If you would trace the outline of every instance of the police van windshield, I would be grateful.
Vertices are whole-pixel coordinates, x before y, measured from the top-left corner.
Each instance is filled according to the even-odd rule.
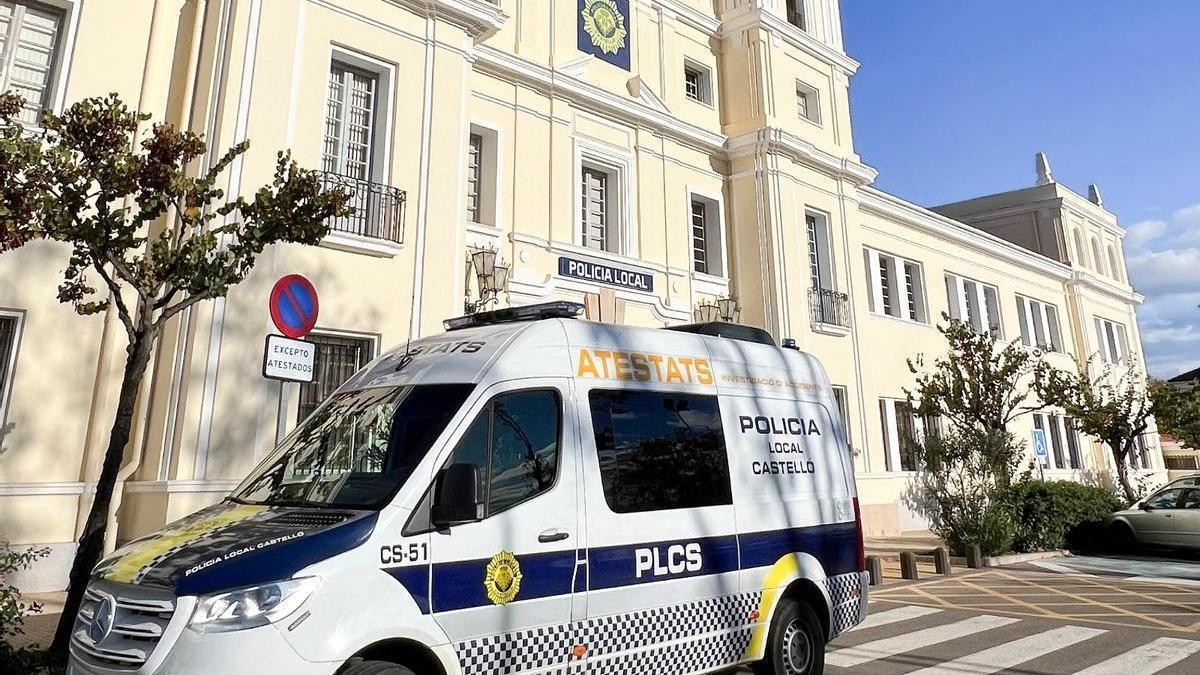
[[[368,389],[336,395],[304,421],[234,493],[232,499],[241,503],[322,507],[381,508],[412,473],[473,389],[473,385],[439,385]]]

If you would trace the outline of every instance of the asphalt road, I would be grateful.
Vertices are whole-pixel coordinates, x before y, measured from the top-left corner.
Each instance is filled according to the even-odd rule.
[[[1133,556],[1056,559],[1050,568],[1035,565],[964,572],[910,583],[893,583],[873,590],[869,621],[829,645],[826,671],[828,675],[1191,675],[1200,674],[1200,580],[1200,564],[1183,560]]]

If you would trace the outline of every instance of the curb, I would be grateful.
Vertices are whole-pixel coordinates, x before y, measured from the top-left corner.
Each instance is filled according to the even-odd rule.
[[[1071,555],[1067,550],[1056,550],[1054,551],[1049,551],[1018,554],[1012,554],[997,556],[989,556],[984,558],[984,567],[998,567],[1022,563],[1055,558],[1067,557]]]

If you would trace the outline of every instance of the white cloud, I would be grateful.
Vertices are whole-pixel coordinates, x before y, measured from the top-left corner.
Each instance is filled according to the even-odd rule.
[[[1133,286],[1147,297],[1138,313],[1147,364],[1151,373],[1160,377],[1172,377],[1200,365],[1200,241],[1200,203],[1174,211],[1168,219],[1147,219],[1130,226],[1126,240],[1128,269]]]

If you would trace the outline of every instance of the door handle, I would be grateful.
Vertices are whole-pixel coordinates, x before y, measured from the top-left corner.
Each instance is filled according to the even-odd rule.
[[[538,541],[541,543],[551,543],[565,540],[569,538],[569,533],[564,530],[555,528],[546,530],[539,534]]]

